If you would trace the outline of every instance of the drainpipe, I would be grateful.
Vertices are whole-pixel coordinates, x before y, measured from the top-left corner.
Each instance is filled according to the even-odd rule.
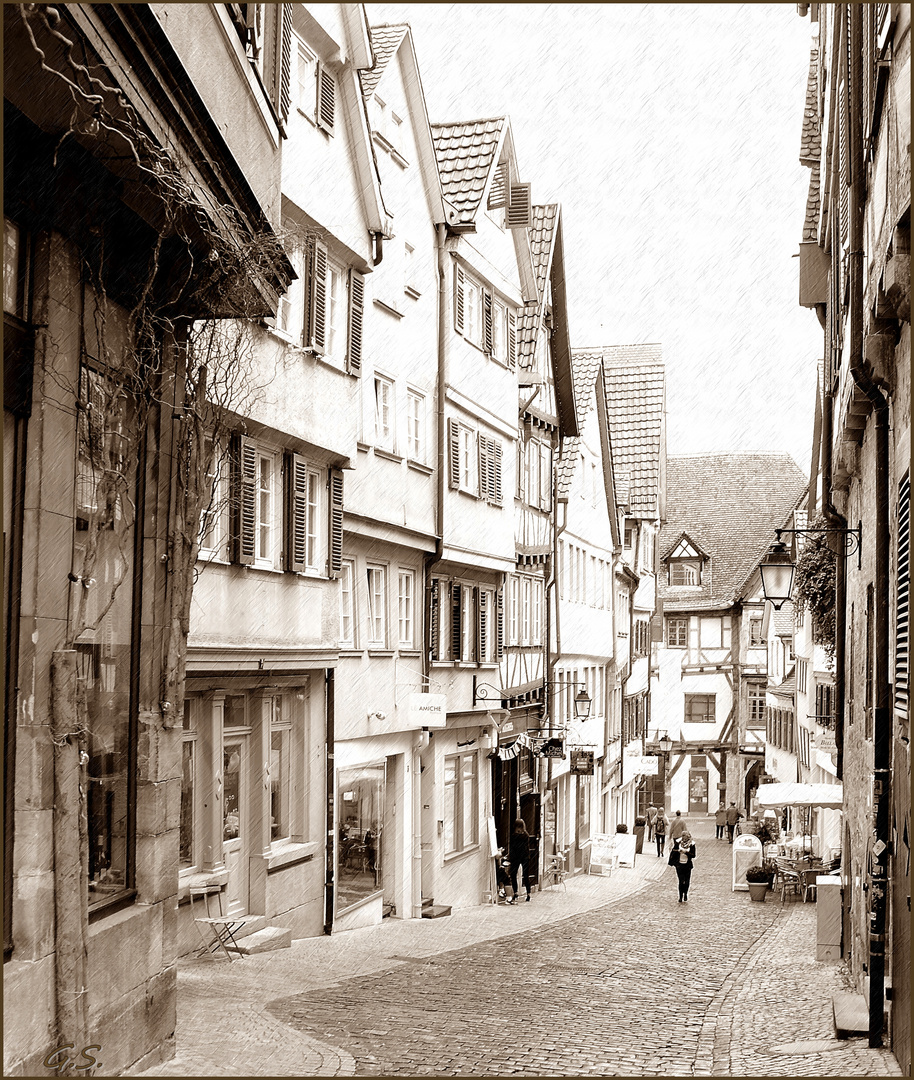
[[[873,793],[875,817],[875,847],[871,850],[872,880],[870,894],[869,973],[869,1047],[880,1047],[883,1043],[885,976],[886,904],[886,863],[890,851],[889,816],[891,789],[890,759],[891,749],[891,690],[888,674],[889,631],[889,474],[889,401],[873,380],[871,369],[864,359],[863,332],[865,178],[860,121],[862,114],[862,74],[863,8],[849,3],[850,39],[850,124],[849,139],[851,158],[849,284],[850,288],[850,373],[855,383],[873,405],[875,425],[875,560],[874,738]]]
[[[326,837],[325,896],[325,915],[323,931],[325,935],[331,935],[334,916],[335,889],[334,870],[336,839],[335,814],[335,734],[334,727],[335,705],[335,669],[329,668],[325,674],[326,694],[325,698],[326,748],[325,776],[326,790]]]

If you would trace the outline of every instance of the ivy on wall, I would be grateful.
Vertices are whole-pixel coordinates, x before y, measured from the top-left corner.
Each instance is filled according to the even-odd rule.
[[[829,533],[807,535],[803,549],[797,561],[795,583],[795,595],[797,603],[811,614],[813,641],[824,649],[830,661],[834,659],[836,633],[835,606],[836,554],[829,546]],[[830,528],[829,524],[821,517],[810,525],[815,528]]]

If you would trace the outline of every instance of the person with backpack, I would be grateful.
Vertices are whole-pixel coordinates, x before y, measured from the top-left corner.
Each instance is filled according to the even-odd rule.
[[[664,852],[668,822],[666,816],[662,807],[657,809],[657,813],[654,822],[654,837],[656,841],[658,857],[662,856]]]
[[[693,863],[696,853],[696,848],[688,832],[684,832],[678,838],[674,840],[668,862],[676,869],[679,893],[679,902],[687,902]]]

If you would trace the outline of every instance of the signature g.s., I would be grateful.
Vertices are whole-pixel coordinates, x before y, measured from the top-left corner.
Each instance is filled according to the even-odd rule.
[[[86,1063],[78,1063],[76,1058],[68,1056],[67,1051],[75,1049],[74,1044],[64,1044],[48,1054],[43,1063],[45,1067],[58,1073],[69,1067],[78,1070],[87,1070],[99,1064],[97,1060],[89,1051],[101,1050],[101,1046],[95,1044],[84,1047],[77,1056],[81,1056],[86,1059]]]

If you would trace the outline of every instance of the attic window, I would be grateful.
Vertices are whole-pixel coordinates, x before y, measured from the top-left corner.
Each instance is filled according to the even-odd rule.
[[[670,586],[676,586],[697,587],[702,585],[702,579],[703,565],[706,560],[705,556],[690,543],[687,538],[683,537],[666,560],[668,565],[668,582]]]

